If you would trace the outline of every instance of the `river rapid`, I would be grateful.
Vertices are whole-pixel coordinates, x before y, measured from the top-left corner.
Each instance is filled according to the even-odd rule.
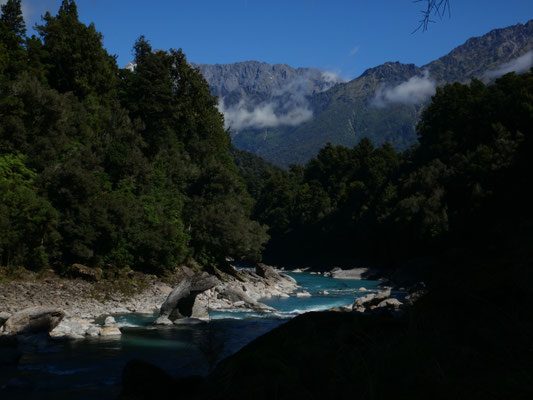
[[[89,338],[71,341],[53,341],[38,338],[20,347],[22,355],[16,367],[0,367],[0,398],[5,399],[109,399],[114,399],[119,395],[122,369],[130,359],[140,359],[156,365],[174,376],[206,375],[220,360],[234,353],[252,340],[282,324],[291,318],[305,312],[318,311],[351,304],[355,298],[376,290],[380,281],[334,279],[317,274],[303,273],[289,273],[305,291],[311,293],[310,297],[274,298],[262,301],[277,311],[260,313],[237,311],[211,312],[209,323],[175,325],[170,327],[151,326],[157,316],[132,314],[114,316],[117,322],[123,325],[121,337],[107,338]],[[0,352],[14,352],[11,348],[0,347]]]

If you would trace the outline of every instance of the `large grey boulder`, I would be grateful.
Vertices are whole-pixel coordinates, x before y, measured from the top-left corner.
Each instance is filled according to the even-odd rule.
[[[184,278],[171,292],[161,307],[160,312],[160,316],[155,322],[155,324],[168,324],[168,321],[174,321],[181,318],[190,317],[194,314],[197,315],[202,312],[197,306],[195,310],[195,302],[197,295],[216,286],[220,282],[216,277],[204,272],[193,276]]]
[[[255,271],[257,275],[263,278],[270,279],[279,279],[279,274],[274,268],[261,263],[258,263],[255,268]]]
[[[218,299],[224,299],[233,304],[234,307],[243,307],[258,311],[263,311],[268,310],[272,311],[274,309],[256,300],[250,296],[239,286],[229,284],[219,292],[217,296]],[[247,292],[251,292],[248,289]]]
[[[258,276],[267,280],[273,283],[282,282],[296,284],[296,280],[289,276],[279,272],[274,268],[261,263],[258,263],[255,268],[255,272]]]
[[[391,294],[391,290],[392,289],[388,288],[381,292],[374,294],[368,294],[364,296],[357,298],[352,305],[352,309],[355,311],[362,312],[367,308],[374,306],[376,306],[385,300],[390,298]]]
[[[377,308],[382,308],[393,309],[397,310],[403,306],[403,305],[404,304],[397,299],[393,298],[389,298],[380,302],[376,307]]]
[[[341,279],[360,280],[364,279],[370,275],[375,275],[375,271],[368,268],[355,268],[348,270],[343,270],[337,267],[330,271],[332,277],[336,279]]]
[[[54,308],[34,307],[16,313],[9,318],[5,323],[3,327],[5,333],[10,334],[35,333],[50,332],[58,325],[65,316],[65,312],[59,309]]]
[[[74,317],[72,318],[66,318],[61,321],[49,334],[51,338],[56,339],[81,339],[85,337],[89,329],[94,326],[90,320],[84,319]]]

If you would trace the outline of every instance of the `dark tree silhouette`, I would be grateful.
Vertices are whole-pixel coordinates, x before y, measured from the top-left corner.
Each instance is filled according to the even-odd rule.
[[[435,16],[441,19],[446,13],[450,16],[450,4],[449,0],[414,0],[415,3],[424,3],[425,7],[421,10],[422,18],[419,22],[419,24],[413,33],[419,31],[419,30],[426,31],[428,27],[429,23],[436,22],[430,18],[435,17]]]

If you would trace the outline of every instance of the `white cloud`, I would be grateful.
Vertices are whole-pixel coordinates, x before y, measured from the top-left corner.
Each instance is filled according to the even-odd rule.
[[[436,83],[429,76],[429,72],[425,70],[422,76],[414,76],[398,85],[393,87],[381,87],[376,90],[374,97],[371,104],[380,107],[384,107],[390,104],[421,104],[430,98],[436,91]]]
[[[326,91],[341,81],[337,73],[330,71],[319,72],[311,70],[287,82],[277,89],[272,91],[268,99],[260,102],[255,102],[246,96],[236,104],[226,105],[223,97],[219,101],[218,110],[225,115],[225,128],[230,128],[235,132],[249,128],[262,129],[283,126],[297,126],[313,118],[313,112],[309,104],[308,97],[314,93]]]
[[[322,77],[324,81],[331,84],[331,86],[327,87],[328,88],[324,90],[327,90],[333,86],[338,83],[343,82],[343,79],[341,79],[338,72],[334,71],[323,71],[322,73]]]
[[[224,113],[225,121],[225,127],[233,129],[237,131],[247,128],[271,128],[283,125],[288,126],[296,126],[312,118],[313,114],[311,110],[307,108],[299,106],[280,112],[276,110],[275,104],[271,103],[262,103],[248,110],[243,100],[236,105],[226,108],[222,99],[218,105],[220,112]]]
[[[533,49],[523,55],[499,66],[494,70],[485,72],[485,76],[489,78],[496,78],[510,72],[515,72],[519,74],[527,72],[533,65]]]

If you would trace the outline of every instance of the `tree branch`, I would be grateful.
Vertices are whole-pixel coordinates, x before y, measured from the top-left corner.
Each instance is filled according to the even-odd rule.
[[[418,3],[422,2],[426,4],[425,9],[421,10],[422,18],[419,22],[418,27],[412,32],[414,33],[420,30],[425,31],[428,29],[429,22],[430,23],[436,22],[430,18],[433,16],[437,16],[441,20],[446,13],[451,17],[451,13],[449,0],[413,0],[414,3]]]

